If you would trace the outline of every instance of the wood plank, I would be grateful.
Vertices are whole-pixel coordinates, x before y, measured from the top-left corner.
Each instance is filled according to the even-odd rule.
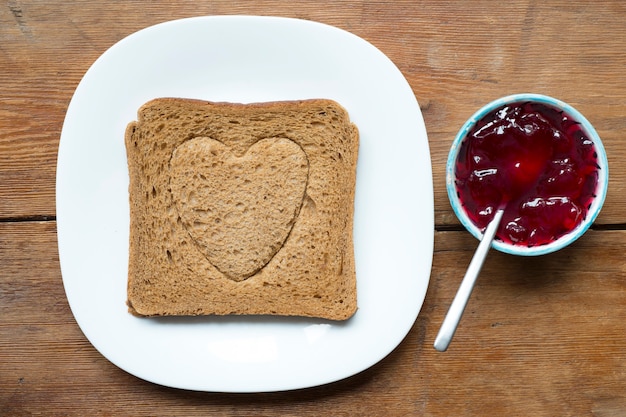
[[[580,5],[567,2],[510,2],[491,12],[492,2],[422,2],[418,8],[412,1],[386,2],[350,1],[320,5],[309,2],[241,2],[219,1],[194,5],[193,11],[167,2],[127,3],[112,8],[107,2],[85,1],[80,8],[68,2],[11,2],[0,10],[0,163],[0,218],[54,216],[54,188],[57,148],[65,111],[76,86],[93,61],[110,46],[132,32],[162,21],[194,15],[229,14],[271,14],[311,19],[338,26],[365,38],[386,53],[404,73],[421,105],[429,134],[434,175],[436,223],[441,226],[459,225],[449,206],[445,190],[445,162],[452,138],[467,117],[488,101],[510,93],[528,91],[548,94],[563,99],[581,110],[596,127],[605,143],[611,169],[609,194],[606,205],[598,220],[598,224],[625,224],[626,173],[620,161],[624,156],[621,139],[626,132],[626,85],[619,76],[626,63],[626,55],[622,53],[626,38],[623,23],[624,5],[620,2],[598,2]]]
[[[55,222],[0,223],[0,259],[4,259],[0,279],[0,415],[55,414],[79,417],[88,409],[93,415],[207,415],[327,415],[417,415],[441,416],[458,415],[611,415],[626,408],[626,292],[623,247],[626,231],[591,231],[567,250],[539,258],[517,258],[492,251],[456,336],[448,352],[439,354],[432,347],[433,340],[477,242],[465,232],[437,232],[432,280],[422,312],[405,341],[383,361],[360,374],[334,384],[292,392],[257,395],[229,395],[169,389],[140,380],[113,366],[91,346],[75,323],[66,300],[59,271]]]
[[[437,377],[429,383],[431,405],[441,414],[447,407],[452,415],[591,415],[595,412],[616,410],[617,404],[622,411],[626,405],[626,339],[623,328],[626,311],[625,263],[622,259],[624,232],[591,231],[571,246],[557,253],[536,258],[515,257],[496,252],[490,254],[451,347],[447,352],[428,359],[427,368]],[[427,329],[429,343],[434,336],[472,254],[473,238],[453,232],[438,233],[433,279],[422,319],[431,320]],[[457,390],[473,400],[460,404],[454,394]],[[457,260],[459,267],[450,267]]]

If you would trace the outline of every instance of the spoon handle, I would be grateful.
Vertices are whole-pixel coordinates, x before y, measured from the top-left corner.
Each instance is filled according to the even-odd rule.
[[[488,225],[485,231],[478,247],[470,263],[466,273],[456,294],[439,331],[434,343],[435,349],[442,352],[447,350],[462,316],[478,276],[502,218],[504,210],[500,209],[496,213],[493,219]]]

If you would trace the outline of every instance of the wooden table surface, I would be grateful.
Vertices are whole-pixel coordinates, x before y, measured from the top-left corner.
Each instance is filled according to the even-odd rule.
[[[0,5],[0,415],[203,416],[207,415],[410,416],[626,416],[626,225],[625,166],[619,162],[626,154],[626,2],[520,1],[254,1],[164,1],[84,2],[7,0]],[[59,264],[56,229],[55,184],[57,150],[65,113],[73,92],[88,67],[111,45],[139,29],[174,18],[224,14],[278,15],[314,20],[343,28],[371,42],[394,61],[409,82],[421,106],[429,135],[435,195],[435,248],[431,278],[424,306],[409,335],[390,355],[371,368],[339,382],[303,390],[265,394],[229,394],[192,392],[153,385],[118,369],[94,349],[77,326],[65,296]],[[461,325],[449,350],[441,354],[431,347],[440,324],[478,242],[460,227],[449,205],[445,190],[444,165],[453,136],[467,117],[491,99],[517,92],[538,92],[559,98],[579,109],[594,124],[605,144],[610,166],[609,192],[603,210],[591,230],[568,248],[551,255],[526,260],[493,251],[488,258]]]

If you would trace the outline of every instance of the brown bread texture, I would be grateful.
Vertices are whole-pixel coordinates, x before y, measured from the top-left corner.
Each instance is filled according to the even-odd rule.
[[[334,101],[323,99],[247,104],[219,103],[177,98],[158,98],[139,108],[137,121],[128,124],[125,140],[129,168],[130,230],[127,304],[131,313],[140,316],[221,315],[272,315],[314,317],[335,320],[349,319],[357,309],[356,278],[353,239],[354,200],[359,139],[358,129],[350,120],[347,111]]]

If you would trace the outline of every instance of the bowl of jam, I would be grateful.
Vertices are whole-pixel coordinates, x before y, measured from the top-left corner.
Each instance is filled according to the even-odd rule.
[[[461,128],[455,138],[448,157],[446,175],[447,192],[455,213],[465,228],[478,239],[499,208],[504,208],[504,214],[491,247],[506,253],[531,256],[551,253],[568,245],[580,237],[596,219],[604,202],[608,184],[608,163],[604,147],[596,131],[584,116],[570,105],[551,97],[537,94],[516,94],[493,101],[476,112]]]

